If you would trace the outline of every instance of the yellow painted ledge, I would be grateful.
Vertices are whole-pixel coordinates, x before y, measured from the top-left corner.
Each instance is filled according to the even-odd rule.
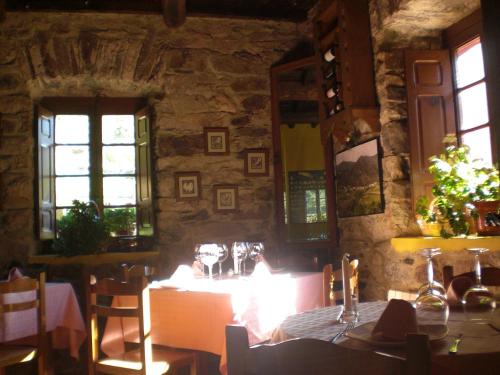
[[[143,259],[159,257],[159,251],[150,251],[148,252],[115,252],[87,255],[82,255],[70,257],[66,257],[55,255],[33,255],[28,257],[28,263],[33,264],[64,265],[77,264],[95,266],[105,264],[124,262],[130,262]]]
[[[462,251],[467,248],[480,247],[488,248],[492,251],[500,251],[500,236],[470,236],[463,238],[452,238],[446,239],[438,237],[400,237],[391,239],[391,244],[394,249],[399,252],[414,252],[424,248],[435,247],[439,247],[443,251]]]

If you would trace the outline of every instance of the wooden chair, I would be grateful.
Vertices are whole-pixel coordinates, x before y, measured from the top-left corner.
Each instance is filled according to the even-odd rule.
[[[141,374],[145,375],[171,373],[175,374],[179,368],[190,365],[190,375],[197,375],[197,360],[195,352],[163,348],[153,350],[151,341],[149,291],[146,278],[142,277],[128,282],[123,282],[112,279],[106,279],[96,280],[95,284],[87,282],[86,293],[87,303],[89,307],[87,327],[89,343],[88,374],[92,375],[96,373],[117,374],[123,375],[127,374]],[[99,343],[97,321],[97,316],[127,318],[136,318],[139,326],[139,349],[125,352],[120,358],[99,358]],[[105,306],[98,303],[97,296],[135,296],[138,300],[134,306],[120,307]]]
[[[500,286],[500,268],[490,267],[485,267],[481,269],[481,284],[488,286]],[[464,273],[457,275],[453,275],[453,266],[448,265],[443,267],[443,276],[444,286],[446,290],[451,282],[455,277],[463,276],[468,277],[475,281],[475,274],[473,271]]]
[[[121,264],[121,277],[123,281],[127,282],[137,278],[145,277],[148,278],[157,274],[157,270],[155,266],[139,265],[133,265],[129,266],[128,264]]]
[[[26,277],[16,279],[12,281],[0,283],[0,316],[1,324],[4,324],[4,313],[19,312],[32,309],[36,309],[37,328],[37,346],[17,346],[0,344],[0,374],[4,373],[4,369],[9,366],[30,361],[37,358],[38,362],[38,374],[47,374],[47,369],[48,349],[46,329],[45,290],[45,273],[39,273],[38,279],[34,279]],[[17,293],[24,293],[26,292],[32,292],[33,298],[27,301],[11,303],[6,303],[4,299],[4,294]]]
[[[408,335],[408,359],[386,355],[370,350],[363,350],[353,349],[337,345],[327,341],[306,338],[289,340],[281,343],[260,345],[249,347],[248,335],[246,327],[230,325],[226,327],[226,338],[228,375],[295,375],[312,374],[317,375],[350,374],[388,375],[392,374],[421,375],[430,374],[430,353],[428,337],[424,335]]]
[[[343,303],[343,288],[342,271],[341,269],[333,270],[332,264],[326,264],[323,268],[323,303],[324,307]],[[359,284],[358,269],[359,261],[355,259],[350,262],[351,270],[351,277],[350,281],[351,287],[351,293],[359,297]]]

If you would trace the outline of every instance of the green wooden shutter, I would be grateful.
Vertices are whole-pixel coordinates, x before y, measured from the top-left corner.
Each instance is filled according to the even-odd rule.
[[[55,237],[55,158],[54,153],[55,149],[54,144],[55,143],[54,136],[55,125],[54,120],[54,114],[45,108],[38,106],[37,111],[38,139],[38,209],[39,214],[38,219],[39,233],[40,239],[51,239]]]
[[[153,235],[153,225],[154,219],[153,210],[152,189],[151,166],[150,135],[150,119],[149,108],[139,110],[135,115],[136,143],[136,165],[137,213],[137,222],[138,234],[142,236],[149,236]]]
[[[448,50],[406,50],[405,55],[405,67],[407,90],[408,118],[410,141],[411,174],[412,186],[413,208],[419,196],[426,196],[432,201],[432,190],[433,180],[428,170],[430,156],[441,153],[443,149],[443,138],[448,134],[456,134],[456,129],[451,68]]]

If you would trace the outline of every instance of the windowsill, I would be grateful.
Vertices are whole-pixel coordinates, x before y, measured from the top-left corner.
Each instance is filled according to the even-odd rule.
[[[391,244],[394,249],[399,252],[416,252],[424,248],[435,247],[439,247],[443,252],[456,251],[462,251],[467,248],[478,247],[482,247],[490,249],[492,251],[500,251],[500,236],[469,236],[464,238],[456,237],[446,239],[439,237],[400,237],[391,239]]]
[[[70,264],[75,264],[92,265],[92,266],[104,264],[124,262],[129,262],[149,258],[155,258],[159,256],[159,251],[145,251],[143,252],[111,252],[96,254],[67,257],[58,255],[32,255],[28,257],[28,263],[33,264],[65,265]]]

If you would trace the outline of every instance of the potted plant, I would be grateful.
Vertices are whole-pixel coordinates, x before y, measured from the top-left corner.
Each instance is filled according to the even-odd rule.
[[[431,163],[429,170],[434,180],[432,191],[434,198],[429,205],[425,198],[421,198],[417,204],[417,219],[428,224],[433,223],[438,224],[440,235],[445,238],[453,236],[467,235],[471,227],[471,218],[477,215],[474,203],[480,201],[491,201],[498,200],[499,194],[499,173],[495,167],[489,166],[479,159],[471,160],[469,153],[469,148],[465,145],[457,147],[455,137],[446,137],[444,141],[445,147],[443,154],[429,158]]]
[[[131,208],[118,208],[114,209],[104,209],[104,221],[111,233],[115,235],[133,235],[135,230],[136,220],[136,216],[135,209]]]
[[[54,241],[52,247],[55,253],[65,256],[70,256],[92,254],[104,252],[107,241],[109,238],[109,230],[100,216],[97,206],[94,202],[85,203],[74,199],[73,205],[65,215],[57,221],[58,231],[57,237]]]

